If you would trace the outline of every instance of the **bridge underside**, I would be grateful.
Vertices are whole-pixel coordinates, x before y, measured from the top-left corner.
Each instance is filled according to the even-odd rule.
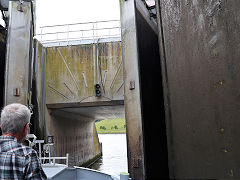
[[[91,102],[87,103],[67,103],[47,104],[46,123],[47,133],[54,136],[55,140],[55,152],[58,156],[62,156],[68,152],[73,159],[72,165],[87,165],[93,161],[101,155],[101,150],[99,141],[94,122],[98,119],[117,118],[124,118],[124,108],[123,101],[113,101],[111,102],[101,102],[95,103]]]
[[[51,111],[51,115],[66,117],[66,113],[69,118],[69,113],[71,117],[81,117],[84,119],[90,119],[90,121],[94,121],[98,119],[109,119],[120,118],[124,118],[125,114],[124,107],[124,101],[122,100],[117,100],[115,101],[98,102],[80,103],[65,103],[47,104],[47,107],[52,110]]]

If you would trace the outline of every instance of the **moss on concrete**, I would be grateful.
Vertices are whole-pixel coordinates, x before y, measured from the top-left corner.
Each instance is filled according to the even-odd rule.
[[[46,81],[46,97],[47,104],[50,103],[77,102],[84,100],[85,101],[96,101],[96,98],[90,98],[95,96],[95,83],[101,81],[104,83],[103,92],[103,96],[109,99],[117,99],[122,98],[122,94],[117,91],[123,82],[122,67],[118,68],[122,61],[121,50],[121,42],[107,42],[109,43],[92,44],[71,46],[65,47],[53,47],[47,48]],[[98,53],[96,48],[98,45]],[[102,100],[99,97],[97,100]],[[99,72],[96,72],[98,68]]]

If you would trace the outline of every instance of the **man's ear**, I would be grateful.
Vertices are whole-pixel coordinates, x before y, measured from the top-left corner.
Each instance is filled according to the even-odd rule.
[[[25,127],[24,125],[24,131],[23,129],[24,134],[27,134],[29,125],[29,123],[26,123]]]

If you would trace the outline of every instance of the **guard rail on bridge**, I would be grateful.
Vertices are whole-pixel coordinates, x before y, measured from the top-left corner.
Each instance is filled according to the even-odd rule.
[[[111,39],[117,39],[119,42],[121,39],[121,28],[120,21],[118,20],[110,20],[108,21],[84,22],[84,23],[65,24],[61,25],[45,26],[40,27],[40,34],[37,34],[36,37],[42,44],[51,44],[52,46],[57,45],[64,45],[81,44],[81,42],[88,42],[92,43],[97,42],[101,39],[109,39],[109,41],[114,41]]]

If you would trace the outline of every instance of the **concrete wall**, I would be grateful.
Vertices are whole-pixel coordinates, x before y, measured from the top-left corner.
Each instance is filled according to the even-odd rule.
[[[63,47],[55,47],[47,48],[46,83],[46,103],[49,104],[59,103],[88,102],[104,101],[119,100],[123,100],[123,85],[122,70],[121,47],[121,42],[108,42],[110,43],[92,44]],[[102,85],[102,97],[97,98],[95,94],[95,84],[98,83]]]
[[[239,92],[240,70],[239,72],[240,63],[239,59],[240,55],[240,40],[239,36],[240,24],[240,13],[239,15],[240,2],[232,0],[197,1],[179,0],[181,1],[169,0],[158,1],[158,6],[160,13],[159,20],[158,18],[161,50],[164,80],[166,117],[167,119],[168,145],[170,176],[173,179],[240,179],[240,173],[239,167],[240,163],[240,146],[239,142],[240,132],[239,130],[240,124],[239,118],[240,114],[239,105],[240,99]]]
[[[141,96],[139,67],[138,55],[138,51],[136,25],[136,19],[135,0],[130,0],[126,1],[122,0],[120,2],[121,10],[122,44],[123,53],[124,77],[124,82],[125,96],[124,94],[125,108],[126,121],[127,129],[127,136],[128,158],[128,168],[131,175],[131,178],[135,179],[140,180],[146,179],[145,160],[144,153],[143,131],[141,101]],[[135,85],[131,89],[131,84]]]
[[[84,117],[71,113],[66,112],[59,110],[54,111],[47,110],[46,117],[47,128],[49,132],[54,136],[55,142],[55,147],[56,151],[55,152],[57,156],[64,156],[68,152],[73,159],[73,165],[81,165],[85,164],[86,165],[93,160],[94,160],[101,155],[101,150],[95,126],[94,119]]]
[[[45,90],[46,70],[46,48],[45,48],[37,41],[35,41],[34,48],[34,71],[33,82],[32,97],[32,101],[34,109],[33,108],[34,113],[32,119],[31,119],[33,126],[33,128],[31,128],[31,132],[35,134],[37,134],[38,139],[45,139],[46,135],[47,135],[46,128],[45,115],[46,109]]]
[[[5,104],[8,104],[16,102],[21,103],[27,105],[30,100],[31,75],[32,53],[31,55],[32,49],[32,28],[31,3],[25,1],[22,6],[23,12],[18,10],[19,6],[19,2],[10,1],[9,6],[9,22],[8,29],[7,52],[6,57],[5,92]]]

